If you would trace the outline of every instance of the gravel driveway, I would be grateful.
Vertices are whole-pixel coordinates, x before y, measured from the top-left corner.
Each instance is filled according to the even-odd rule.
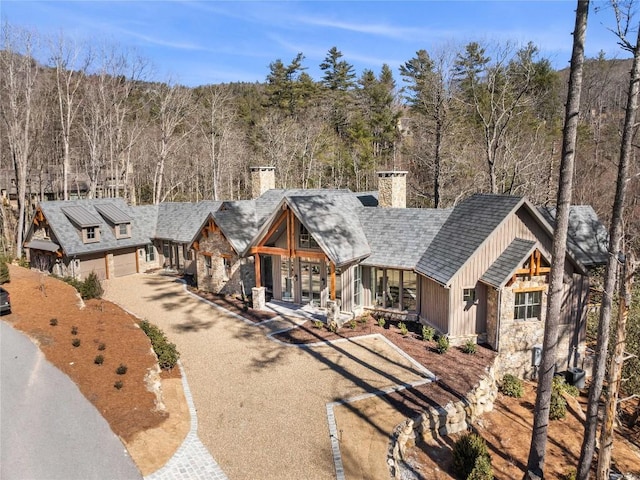
[[[160,326],[178,347],[192,392],[199,422],[198,435],[231,480],[250,479],[330,479],[336,477],[327,418],[327,404],[399,384],[423,379],[414,365],[379,338],[367,338],[310,348],[281,345],[265,336],[272,328],[247,323],[207,304],[185,292],[183,284],[171,277],[139,274],[105,281],[105,298]]]

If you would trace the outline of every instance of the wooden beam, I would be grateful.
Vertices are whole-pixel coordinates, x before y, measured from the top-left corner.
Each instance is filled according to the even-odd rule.
[[[529,263],[530,263],[529,268],[529,272],[530,276],[534,276],[535,261],[534,257],[534,253],[532,252]]]
[[[330,299],[333,301],[337,300],[336,299],[336,270],[334,262],[330,262]]]
[[[277,247],[259,246],[251,248],[250,253],[255,254],[260,254],[277,255],[287,257],[290,252],[286,249]]]
[[[539,250],[537,250],[535,251],[536,263],[536,275],[538,275],[540,274],[541,262],[541,255]]]
[[[195,251],[199,251],[199,243],[198,241],[194,241],[192,247]]]
[[[296,245],[295,238],[295,218],[292,211],[289,208],[288,221],[288,243],[289,257],[294,259],[295,255],[295,249]]]
[[[255,279],[256,287],[261,287],[261,277],[260,260],[260,256],[257,252],[254,255],[254,259]]]
[[[258,246],[263,246],[273,234],[281,225],[283,221],[287,218],[287,211],[285,210],[278,218],[276,221],[267,232],[267,233],[259,243]]]
[[[325,260],[329,261],[325,253],[321,251],[309,250],[300,250],[294,249],[294,256],[299,257],[305,257],[314,259]]]

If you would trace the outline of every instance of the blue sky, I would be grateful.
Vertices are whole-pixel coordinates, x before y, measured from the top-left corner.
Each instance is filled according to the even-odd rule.
[[[534,42],[557,69],[567,66],[570,56],[576,0],[512,1],[241,1],[64,1],[0,0],[0,13],[3,19],[16,26],[35,28],[40,34],[55,35],[62,31],[65,36],[80,41],[114,43],[125,49],[133,48],[154,65],[153,80],[165,81],[171,79],[190,86],[237,81],[264,81],[269,71],[269,64],[279,58],[287,65],[300,51],[304,54],[308,73],[317,80],[321,78],[319,67],[329,49],[335,45],[343,54],[343,59],[353,64],[358,75],[366,68],[378,73],[383,63],[390,64],[398,80],[397,68],[421,49],[429,51],[445,45],[463,45],[471,41],[495,41]],[[614,26],[610,8],[590,13],[587,37],[587,56],[596,56],[601,49],[611,58],[628,57],[616,44],[616,37],[605,28]]]

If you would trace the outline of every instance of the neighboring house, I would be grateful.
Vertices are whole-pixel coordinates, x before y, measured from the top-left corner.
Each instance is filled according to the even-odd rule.
[[[171,203],[148,207],[129,207],[120,200],[42,203],[27,238],[33,264],[34,255],[57,255],[57,265],[68,266],[70,259],[80,260],[81,275],[93,268],[105,278],[156,266],[175,269],[193,275],[198,289],[218,293],[252,293],[254,308],[259,308],[269,299],[341,309],[356,315],[366,310],[380,310],[392,316],[429,324],[458,344],[470,340],[489,344],[502,357],[497,368],[524,376],[533,375],[532,348],[542,343],[551,258],[553,209],[538,209],[522,197],[475,194],[450,209],[405,209],[406,172],[380,172],[378,193],[354,193],[348,190],[276,190],[273,167],[252,168],[253,200],[227,202]],[[587,295],[589,291],[589,268],[606,263],[606,232],[590,206],[572,207],[565,273],[558,368],[576,366],[584,352]],[[138,253],[129,259],[129,269],[115,268],[117,259],[131,250]],[[102,259],[102,268],[91,255]],[[118,238],[118,232],[131,236]]]

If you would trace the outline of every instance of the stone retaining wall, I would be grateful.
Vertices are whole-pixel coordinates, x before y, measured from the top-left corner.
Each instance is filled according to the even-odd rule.
[[[396,427],[392,436],[388,456],[388,464],[390,468],[392,478],[398,478],[399,471],[397,466],[403,463],[407,449],[418,443],[427,441],[431,439],[448,435],[468,430],[470,424],[484,413],[492,410],[498,391],[494,369],[492,366],[486,375],[480,379],[476,387],[472,390],[462,399],[456,402],[450,402],[443,407],[432,407],[413,419],[408,419]]]

